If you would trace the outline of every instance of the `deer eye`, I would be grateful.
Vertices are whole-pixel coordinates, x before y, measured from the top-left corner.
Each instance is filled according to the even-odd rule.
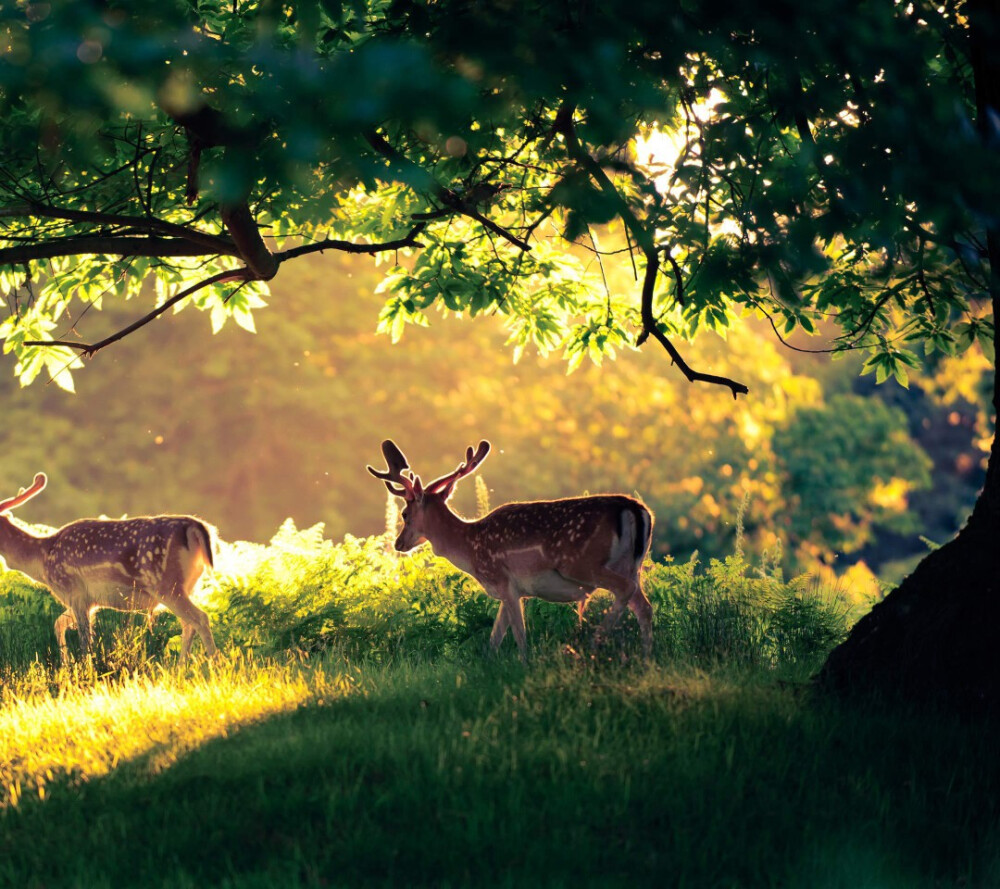
[[[401,515],[404,521],[407,520],[411,512],[410,507],[406,507],[402,510]]]

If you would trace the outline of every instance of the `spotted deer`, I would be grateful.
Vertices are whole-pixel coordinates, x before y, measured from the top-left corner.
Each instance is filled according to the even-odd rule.
[[[627,605],[638,619],[645,655],[652,649],[652,607],[641,587],[640,568],[651,541],[652,515],[638,499],[622,495],[597,495],[549,501],[517,502],[498,507],[481,519],[467,522],[453,512],[447,502],[459,480],[475,471],[489,453],[490,443],[483,440],[475,451],[469,446],[465,461],[454,471],[424,486],[394,442],[386,439],[381,446],[388,470],[366,469],[384,482],[390,493],[405,500],[402,528],[394,548],[403,553],[428,540],[436,553],[476,579],[501,604],[489,639],[494,652],[511,629],[522,658],[526,658],[526,646],[523,599],[534,597],[551,602],[576,603],[581,614],[588,598],[599,587],[614,594],[614,602],[599,632],[604,635],[616,624]]]
[[[209,656],[217,652],[207,615],[190,601],[190,596],[205,568],[214,565],[210,534],[206,524],[191,516],[158,516],[116,520],[106,519],[83,519],[71,522],[49,535],[37,536],[15,525],[8,512],[35,496],[46,486],[46,475],[38,473],[29,489],[21,489],[18,495],[0,502],[0,552],[8,566],[45,585],[66,610],[55,622],[55,632],[64,664],[69,660],[66,631],[76,626],[83,655],[89,653],[91,642],[91,620],[95,612],[105,607],[128,612],[148,612],[150,624],[156,608],[165,607],[177,616],[182,626],[181,662],[186,660],[195,631],[199,635]]]

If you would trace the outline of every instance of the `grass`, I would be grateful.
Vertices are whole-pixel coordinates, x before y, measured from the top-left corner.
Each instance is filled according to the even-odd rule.
[[[848,615],[833,598],[745,563],[741,552],[720,563],[652,566],[646,581],[656,608],[657,649],[651,662],[641,660],[632,618],[613,645],[591,654],[588,625],[577,629],[571,609],[535,607],[528,614],[534,657],[523,666],[511,649],[484,657],[490,604],[441,563],[388,557],[376,541],[347,541],[339,547],[286,529],[281,544],[251,552],[239,572],[222,573],[207,600],[226,655],[181,669],[168,651],[175,627],[165,619],[151,637],[129,621],[104,624],[105,649],[92,666],[59,669],[46,648],[36,661],[23,656],[51,630],[50,615],[29,587],[0,587],[0,606],[21,622],[0,627],[0,886],[57,887],[602,886],[773,887],[986,887],[1000,885],[1000,771],[996,725],[963,723],[948,713],[818,696],[804,682],[845,628]]]
[[[1000,881],[997,811],[1000,783],[995,731],[970,728],[944,715],[830,701],[741,671],[702,671],[631,662],[623,665],[574,658],[554,649],[524,667],[515,660],[400,659],[390,664],[350,664],[332,653],[310,663],[260,664],[239,659],[184,675],[173,670],[77,689],[53,706],[42,696],[7,707],[6,716],[37,726],[5,739],[4,754],[19,775],[20,798],[0,811],[0,884],[15,886],[606,886],[622,885],[852,887],[991,886]]]
[[[151,773],[170,767],[191,750],[250,723],[296,708],[350,682],[344,675],[327,677],[321,669],[307,672],[271,663],[249,663],[237,653],[228,660],[207,664],[196,674],[154,668],[120,682],[102,682],[87,668],[68,668],[56,676],[58,692],[51,695],[49,674],[39,669],[29,671],[20,684],[20,696],[8,691],[6,705],[0,712],[0,807],[17,806],[25,794],[45,800],[50,784],[68,786],[107,775],[124,763],[140,760]]]

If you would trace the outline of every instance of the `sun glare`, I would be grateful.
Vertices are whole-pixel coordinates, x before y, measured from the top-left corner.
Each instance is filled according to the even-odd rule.
[[[709,121],[715,108],[725,100],[725,95],[713,87],[707,98],[689,106],[688,119],[683,119],[672,129],[655,124],[635,138],[634,145],[637,166],[653,183],[658,192],[677,201],[690,200],[693,193],[689,182],[677,181],[676,174],[678,165],[687,162],[698,164],[701,150],[698,134],[699,125]],[[742,236],[742,231],[737,221],[728,218],[711,222],[710,229],[713,236],[728,235],[738,238]],[[701,202],[703,198],[701,194],[695,194],[696,201]]]
[[[706,99],[693,103],[690,107],[691,121],[679,123],[676,128],[669,130],[656,123],[634,139],[638,165],[649,173],[659,190],[664,194],[669,188],[669,180],[689,142],[689,154],[693,157],[698,157],[699,149],[696,139],[697,125],[709,121],[713,111],[726,98],[722,92],[713,88]]]
[[[142,757],[153,757],[148,767],[156,772],[173,764],[183,755],[214,738],[226,736],[240,727],[295,708],[310,700],[340,696],[350,690],[350,681],[344,676],[327,677],[318,669],[308,673],[272,665],[247,663],[239,656],[210,667],[202,677],[167,672],[155,677],[134,677],[118,683],[68,687],[57,699],[48,694],[18,702],[0,711],[0,809],[17,805],[26,794],[45,799],[50,782],[85,781],[108,774],[123,763]]]

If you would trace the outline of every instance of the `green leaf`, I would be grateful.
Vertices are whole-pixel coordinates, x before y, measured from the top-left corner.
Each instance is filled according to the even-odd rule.
[[[993,333],[983,325],[977,331],[977,339],[984,356],[995,365],[996,361],[995,346],[995,341]]]
[[[211,324],[213,335],[219,333],[224,326],[228,316],[225,305],[220,300],[212,305],[210,316]]]
[[[897,349],[893,354],[894,359],[916,369],[920,369],[922,365],[917,355],[911,351],[903,349]]]
[[[72,374],[69,367],[65,365],[61,365],[52,370],[50,364],[50,371],[52,380],[56,383],[58,387],[69,393],[75,393],[75,386]]]
[[[251,310],[240,308],[233,311],[232,317],[239,327],[253,334],[257,333],[253,316]]]

